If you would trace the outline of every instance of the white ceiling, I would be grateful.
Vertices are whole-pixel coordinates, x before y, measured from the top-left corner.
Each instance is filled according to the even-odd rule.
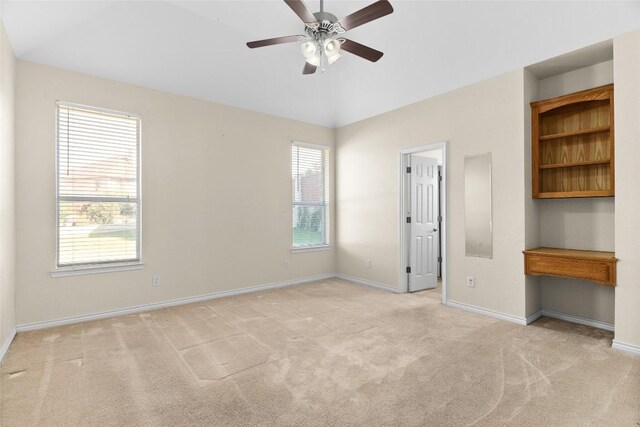
[[[348,32],[347,37],[385,52],[384,58],[374,64],[347,53],[324,74],[302,76],[303,60],[295,43],[249,50],[246,41],[302,33],[303,26],[297,17],[282,0],[242,1],[46,1],[2,0],[0,6],[5,27],[17,57],[23,59],[111,79],[331,127],[338,127],[601,41],[640,27],[640,2],[590,1],[420,1],[390,0],[395,10],[392,14]],[[370,1],[325,0],[325,9],[340,18],[366,6]],[[319,10],[319,1],[308,1],[310,9]]]

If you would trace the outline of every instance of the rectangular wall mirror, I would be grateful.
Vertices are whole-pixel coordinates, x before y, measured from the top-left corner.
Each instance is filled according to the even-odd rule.
[[[464,166],[465,186],[465,256],[492,258],[492,200],[491,153],[478,154],[480,155],[465,156]]]

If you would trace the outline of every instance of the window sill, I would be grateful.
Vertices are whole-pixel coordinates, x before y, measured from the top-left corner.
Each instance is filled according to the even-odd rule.
[[[309,252],[324,251],[333,249],[334,248],[330,245],[321,245],[317,246],[297,247],[295,247],[291,249],[291,253],[300,253]]]
[[[136,262],[134,263],[124,263],[109,265],[91,265],[75,267],[65,267],[59,268],[50,272],[51,278],[62,277],[95,274],[114,272],[122,271],[139,270],[144,268],[144,264],[140,262]]]

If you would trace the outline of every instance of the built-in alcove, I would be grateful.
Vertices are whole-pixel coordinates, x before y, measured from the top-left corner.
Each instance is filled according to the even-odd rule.
[[[527,228],[532,236],[529,240],[542,247],[577,249],[615,252],[614,232],[615,228],[615,197],[534,199],[527,220]],[[613,47],[611,41],[600,44],[528,67],[526,71],[528,78],[525,82],[532,101],[544,100],[598,87],[613,83]],[[531,313],[535,304],[545,314],[608,328],[614,328],[615,288],[590,281],[563,277],[542,276],[535,279],[527,293],[527,298],[537,301],[526,304]],[[532,179],[529,172],[525,179]]]

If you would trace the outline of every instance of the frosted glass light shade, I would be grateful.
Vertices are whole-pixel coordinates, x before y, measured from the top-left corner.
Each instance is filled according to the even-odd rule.
[[[341,48],[341,42],[335,39],[328,39],[324,41],[323,51],[327,58],[328,64],[330,65],[336,62],[342,56],[340,52]]]
[[[328,63],[330,65],[334,63],[343,56],[339,53],[336,54],[332,55],[331,56],[327,55]]]
[[[323,41],[320,41],[309,39],[300,44],[300,50],[305,59],[308,63],[317,67],[321,67],[322,72],[329,65],[333,64],[342,56],[340,52],[341,48],[341,42],[336,39],[330,38]]]
[[[326,39],[324,43],[324,51],[326,52],[327,56],[331,56],[333,54],[338,53],[340,52],[341,44],[338,40],[334,39]]]
[[[302,43],[301,42],[300,48],[301,52],[306,59],[309,59],[315,57],[319,51],[317,42],[313,41],[314,40],[310,40]]]

